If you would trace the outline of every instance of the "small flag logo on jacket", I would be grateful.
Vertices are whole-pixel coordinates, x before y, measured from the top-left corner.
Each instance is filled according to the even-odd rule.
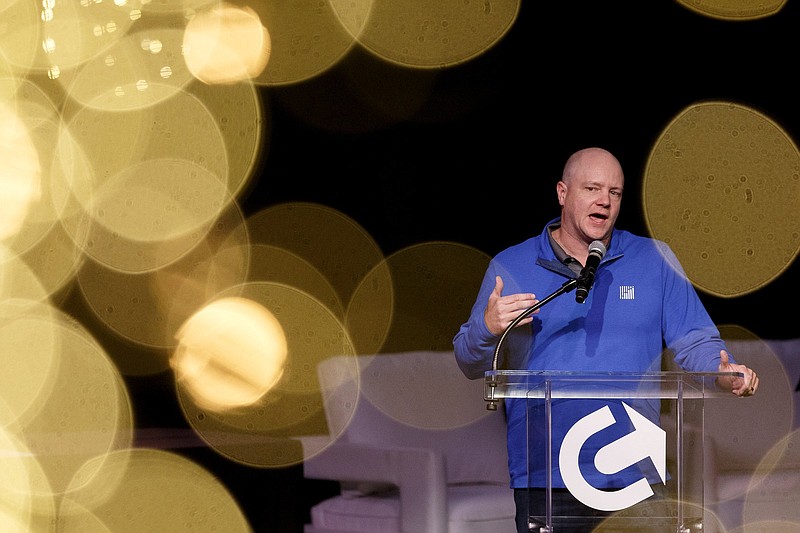
[[[621,300],[634,300],[634,286],[623,285],[619,287],[620,292],[619,293]]]

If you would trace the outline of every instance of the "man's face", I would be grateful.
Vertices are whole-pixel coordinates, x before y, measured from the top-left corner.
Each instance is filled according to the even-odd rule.
[[[611,234],[620,210],[624,179],[618,167],[601,165],[588,168],[572,177],[568,183],[559,182],[557,191],[562,209],[562,228],[572,235],[583,240],[588,244],[595,240],[607,241]]]

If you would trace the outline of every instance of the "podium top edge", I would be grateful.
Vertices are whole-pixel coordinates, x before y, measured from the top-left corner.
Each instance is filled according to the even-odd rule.
[[[699,372],[677,371],[643,372],[601,371],[566,371],[544,370],[492,370],[484,372],[487,379],[497,376],[525,376],[545,378],[551,377],[556,378],[634,378],[663,379],[670,380],[692,378],[744,377],[743,372]]]
[[[718,387],[717,377],[744,377],[742,372],[689,372],[683,371],[635,372],[585,371],[499,370],[485,372],[484,397],[487,401],[503,398],[627,398],[631,397],[646,398],[708,398],[731,394]]]

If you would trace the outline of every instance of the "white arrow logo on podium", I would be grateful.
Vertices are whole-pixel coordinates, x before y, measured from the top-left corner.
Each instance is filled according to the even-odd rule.
[[[646,478],[642,478],[627,487],[612,491],[602,490],[591,486],[583,477],[579,469],[578,458],[581,448],[589,437],[613,424],[615,420],[608,405],[584,417],[574,424],[564,437],[559,456],[559,465],[564,483],[572,495],[587,506],[604,511],[615,511],[627,508],[650,497],[654,494]],[[634,431],[601,448],[595,456],[595,465],[600,472],[606,474],[614,473],[643,459],[650,457],[655,465],[662,482],[666,484],[666,432],[623,402],[625,408],[634,426]]]

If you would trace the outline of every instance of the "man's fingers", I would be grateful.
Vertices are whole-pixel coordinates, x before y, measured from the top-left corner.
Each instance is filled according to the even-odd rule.
[[[499,297],[502,295],[503,283],[502,279],[500,276],[496,276],[496,283],[493,291],[495,295]]]
[[[720,366],[728,366],[729,362],[729,357],[728,353],[724,350],[720,350]]]
[[[751,394],[755,393],[759,381],[755,372],[753,372],[750,379],[750,388]]]

